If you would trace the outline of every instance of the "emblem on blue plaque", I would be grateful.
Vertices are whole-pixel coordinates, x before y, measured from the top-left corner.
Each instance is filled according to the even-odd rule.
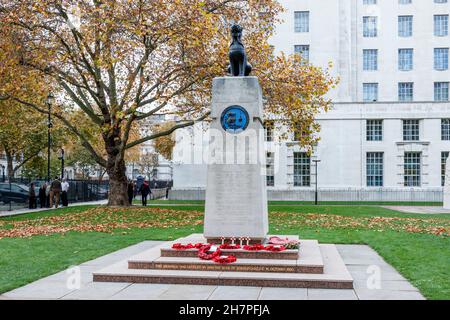
[[[221,125],[224,130],[230,133],[236,134],[241,132],[245,130],[249,123],[249,115],[247,111],[242,107],[237,105],[232,106],[228,107],[222,112],[221,119]]]

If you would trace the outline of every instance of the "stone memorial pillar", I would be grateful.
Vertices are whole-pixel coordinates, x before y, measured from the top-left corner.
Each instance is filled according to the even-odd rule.
[[[446,161],[445,180],[444,190],[443,199],[443,205],[444,209],[450,209],[450,156],[448,156]]]
[[[257,77],[249,76],[239,77],[220,77],[213,80],[210,135],[207,175],[204,232],[204,236],[209,241],[219,242],[221,238],[229,238],[249,237],[254,242],[260,242],[264,240],[268,231],[268,223],[265,162],[262,93]]]

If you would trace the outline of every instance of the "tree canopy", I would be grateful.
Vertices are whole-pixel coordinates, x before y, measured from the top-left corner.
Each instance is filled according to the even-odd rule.
[[[126,205],[128,201],[126,196],[125,151],[146,141],[161,137],[208,117],[212,78],[226,74],[230,22],[239,22],[244,29],[244,40],[249,58],[253,66],[253,74],[259,77],[266,100],[266,112],[277,115],[292,131],[299,125],[314,133],[318,128],[313,119],[317,113],[328,108],[330,102],[323,96],[335,82],[325,70],[303,63],[298,56],[275,56],[267,40],[272,36],[281,6],[275,0],[161,0],[155,1],[133,0],[6,0],[0,0],[1,36],[7,36],[19,44],[18,55],[11,56],[18,68],[25,68],[50,82],[58,92],[60,108],[52,114],[65,124],[91,154],[97,163],[106,168],[109,176],[111,189],[109,203],[113,205]],[[135,123],[157,114],[175,115],[179,121],[163,130],[155,131],[146,136],[132,138],[130,134]],[[76,119],[69,116],[74,109],[82,110],[92,126],[100,130],[104,153],[99,151],[78,127]],[[15,95],[6,88],[1,88],[0,95],[12,99],[43,113],[47,112],[40,103]],[[315,138],[313,134],[302,137],[301,145],[310,146]]]

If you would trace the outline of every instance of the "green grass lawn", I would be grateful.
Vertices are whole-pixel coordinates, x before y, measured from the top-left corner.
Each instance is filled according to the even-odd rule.
[[[186,205],[124,209],[120,208],[106,208],[90,206],[74,207],[47,211],[0,219],[0,293],[2,293],[83,262],[145,240],[170,240],[193,233],[202,233],[203,207],[202,203]],[[351,206],[288,206],[278,204],[269,206],[270,216],[270,232],[274,234],[296,234],[305,239],[317,239],[323,243],[354,244],[368,244],[410,281],[429,299],[450,299],[450,215],[436,215],[406,214],[378,207],[357,205]]]

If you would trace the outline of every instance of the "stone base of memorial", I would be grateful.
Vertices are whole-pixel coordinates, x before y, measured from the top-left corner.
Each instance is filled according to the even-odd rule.
[[[93,277],[94,281],[103,282],[157,283],[174,284],[222,285],[243,286],[284,287],[353,289],[353,280],[335,246],[331,244],[320,244],[315,240],[300,240],[299,249],[288,249],[278,252],[259,251],[255,252],[242,249],[223,250],[222,254],[236,256],[236,262],[224,264],[217,263],[210,260],[202,260],[198,258],[196,249],[178,250],[172,248],[175,243],[187,244],[194,243],[206,243],[206,239],[200,234],[193,234],[188,237],[165,243],[157,247],[148,250],[94,273]],[[298,240],[297,236],[287,236],[291,240]]]

